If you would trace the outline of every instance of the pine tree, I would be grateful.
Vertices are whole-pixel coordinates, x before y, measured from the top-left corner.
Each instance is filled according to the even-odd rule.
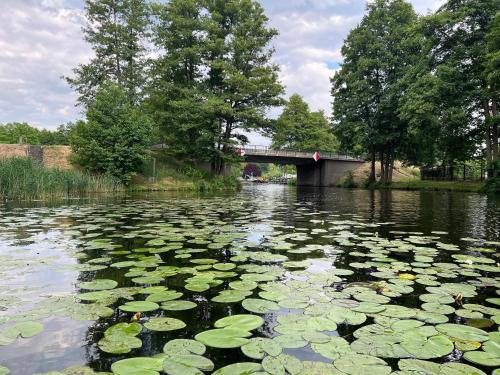
[[[122,87],[132,104],[136,104],[140,101],[143,86],[145,81],[146,63],[145,55],[146,51],[145,42],[148,35],[149,19],[149,6],[146,0],[85,0],[85,11],[87,24],[84,28],[85,39],[91,46],[95,55],[88,64],[82,64],[74,69],[74,77],[66,77],[67,82],[79,93],[78,102],[86,106],[91,103],[100,87],[105,82],[111,81]]]

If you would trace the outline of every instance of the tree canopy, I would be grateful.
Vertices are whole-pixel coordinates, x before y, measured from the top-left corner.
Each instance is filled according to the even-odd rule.
[[[329,151],[333,152],[338,150],[339,145],[333,133],[332,127],[322,111],[314,112],[310,110],[309,106],[299,94],[293,94],[285,105],[282,113],[277,120],[273,128],[272,137],[272,147],[279,149],[289,149],[313,151]]]

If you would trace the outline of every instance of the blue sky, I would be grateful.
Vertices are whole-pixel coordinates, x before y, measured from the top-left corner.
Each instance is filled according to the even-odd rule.
[[[53,129],[59,125],[82,117],[79,107],[75,107],[75,94],[60,76],[70,75],[73,67],[89,60],[92,52],[83,39],[81,28],[84,23],[83,0],[0,0],[0,123],[25,121],[38,127]],[[366,4],[366,0],[261,0],[270,19],[270,25],[277,28],[281,33],[274,43],[276,49],[275,60],[281,67],[280,79],[287,89],[287,95],[298,93],[304,96],[314,110],[322,109],[328,113],[330,109],[329,79],[342,60],[340,48],[350,29],[357,25],[363,15]],[[410,0],[416,11],[422,15],[436,9],[444,0]],[[263,141],[260,137],[252,136],[252,141],[258,142]]]

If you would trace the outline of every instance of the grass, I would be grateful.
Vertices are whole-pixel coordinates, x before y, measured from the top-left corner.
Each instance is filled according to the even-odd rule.
[[[442,190],[446,191],[469,192],[479,192],[483,185],[483,183],[474,181],[434,181],[430,180],[410,179],[405,180],[400,180],[394,182],[388,187],[392,189],[411,190]]]
[[[112,177],[108,176],[97,176],[75,171],[45,168],[37,162],[23,158],[9,158],[11,159],[0,160],[0,199],[5,200],[42,200],[56,198],[78,197],[90,193],[101,193],[116,192],[124,189],[119,181]]]
[[[182,163],[176,165],[164,162],[158,166],[156,173],[156,178],[152,179],[141,175],[135,177],[129,189],[132,191],[193,191],[204,192],[227,191],[234,191],[240,189],[240,184],[236,176],[218,176],[190,166],[183,165]]]

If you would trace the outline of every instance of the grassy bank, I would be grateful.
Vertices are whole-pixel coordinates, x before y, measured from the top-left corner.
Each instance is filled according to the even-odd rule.
[[[28,159],[20,158],[10,158],[12,159],[0,160],[0,199],[5,200],[32,200],[58,198],[75,197],[84,195],[90,193],[102,193],[115,192],[123,190],[123,186],[114,178],[107,176],[95,176],[77,171],[73,171],[45,168],[38,163]]]
[[[413,179],[409,179],[407,180],[401,180],[393,182],[388,188],[392,189],[409,190],[418,190],[441,191],[473,192],[479,192],[483,185],[481,182],[467,181],[436,181]]]
[[[241,187],[237,177],[239,171],[229,176],[218,176],[193,167],[184,165],[181,163],[168,163],[164,161],[157,168],[154,178],[143,174],[136,176],[128,190],[133,191],[196,191],[203,192],[226,191],[236,191]]]

